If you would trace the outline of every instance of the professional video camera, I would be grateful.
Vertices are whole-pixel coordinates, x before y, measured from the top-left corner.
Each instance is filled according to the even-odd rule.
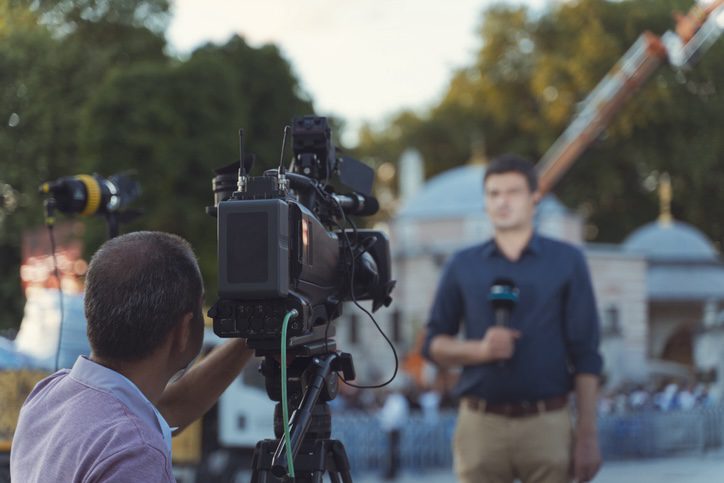
[[[279,168],[255,177],[248,176],[254,158],[243,153],[243,134],[240,130],[240,162],[217,170],[213,182],[216,206],[207,208],[207,213],[218,216],[219,299],[209,312],[214,321],[214,332],[221,337],[245,337],[258,356],[266,356],[261,366],[269,398],[278,402],[275,414],[275,439],[259,441],[254,453],[252,481],[269,481],[270,473],[276,477],[295,476],[294,467],[298,470],[295,481],[321,481],[321,475],[327,470],[334,481],[351,481],[347,457],[342,442],[331,439],[331,415],[327,402],[336,398],[339,372],[346,381],[356,378],[351,355],[337,352],[330,323],[340,315],[343,301],[371,300],[373,311],[392,302],[390,294],[396,282],[391,280],[389,241],[381,231],[356,229],[349,215],[373,215],[380,206],[371,195],[374,173],[372,169],[349,157],[337,158],[326,117],[305,116],[293,120],[293,160],[288,172],[284,166],[284,141]],[[353,193],[337,194],[329,181],[335,176]],[[287,403],[297,407],[291,417],[287,418]],[[295,355],[287,367],[286,354]]]
[[[343,301],[372,300],[373,311],[391,302],[390,293],[396,282],[391,280],[389,241],[381,231],[343,228],[351,215],[372,215],[380,208],[376,199],[371,196],[374,173],[372,169],[349,157],[337,158],[327,118],[307,116],[294,119],[292,131],[294,156],[288,172],[280,162],[279,169],[268,170],[261,176],[248,176],[254,156],[240,156],[243,161],[217,170],[213,182],[216,206],[206,211],[218,218],[219,299],[209,312],[214,321],[214,332],[221,337],[245,337],[260,355],[278,352],[284,314],[294,309],[298,314],[288,327],[289,351],[305,355],[333,351],[333,342],[327,339],[329,329],[326,325],[340,315]],[[349,194],[337,194],[329,182],[336,174],[342,184],[354,191]]]

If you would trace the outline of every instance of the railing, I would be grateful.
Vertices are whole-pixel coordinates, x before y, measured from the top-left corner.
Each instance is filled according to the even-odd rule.
[[[660,412],[641,412],[607,416],[599,420],[599,440],[604,458],[610,460],[623,459],[663,457],[678,453],[702,452],[722,446],[722,435],[724,431],[722,417],[724,408],[718,407],[688,411]]]
[[[702,453],[722,446],[724,431],[724,406],[688,411],[660,412],[638,412],[600,417],[598,422],[600,447],[605,461],[662,457],[680,454]],[[456,411],[441,412],[437,422],[431,422],[416,414],[411,416],[401,431],[400,458],[402,467],[418,469],[452,467],[452,436],[456,419]],[[389,454],[389,445],[386,433],[381,429],[378,419],[373,415],[362,412],[347,412],[334,415],[332,436],[344,443],[353,471],[384,468]]]

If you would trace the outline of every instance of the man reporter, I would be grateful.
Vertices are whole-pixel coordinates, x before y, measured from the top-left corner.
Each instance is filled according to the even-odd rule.
[[[93,255],[86,278],[85,309],[91,353],[89,358],[79,357],[72,369],[61,370],[38,383],[23,405],[12,444],[10,467],[12,480],[20,482],[174,482],[171,460],[171,437],[208,411],[254,353],[243,339],[234,339],[218,347],[173,383],[168,382],[195,359],[201,349],[204,329],[202,277],[192,247],[179,236],[157,232],[135,232],[109,240]]]
[[[484,175],[485,208],[494,229],[493,238],[481,244],[459,251],[448,262],[442,275],[430,315],[423,354],[439,365],[464,367],[455,392],[462,399],[453,444],[455,470],[460,481],[472,483],[563,483],[571,481],[586,482],[593,479],[601,464],[596,425],[596,400],[602,360],[599,350],[599,326],[596,304],[585,258],[579,249],[568,244],[541,236],[534,229],[535,208],[539,199],[535,169],[529,161],[514,155],[504,155],[491,162]],[[515,281],[520,290],[520,299],[512,314],[510,326],[496,326],[494,310],[487,299],[491,285],[501,278]],[[568,397],[573,390],[576,396],[576,425],[572,428]],[[455,337],[462,326],[465,339]]]

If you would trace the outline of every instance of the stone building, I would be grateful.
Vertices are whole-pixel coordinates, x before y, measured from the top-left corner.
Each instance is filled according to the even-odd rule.
[[[425,323],[444,262],[454,252],[466,246],[482,242],[491,236],[492,230],[484,211],[483,177],[484,164],[472,163],[445,172],[429,180],[417,189],[406,184],[407,199],[401,199],[399,211],[388,224],[393,254],[393,275],[398,281],[391,307],[378,312],[375,317],[394,342],[400,357],[412,349]],[[647,375],[647,344],[649,336],[646,275],[647,265],[645,256],[616,245],[582,245],[583,221],[579,215],[567,209],[552,194],[541,199],[536,216],[537,229],[542,234],[582,246],[590,267],[603,328],[602,350],[605,358],[607,378],[612,385],[628,380],[643,380]],[[340,347],[353,353],[361,381],[380,380],[392,372],[393,359],[389,347],[373,325],[361,311],[349,306],[345,315],[338,323],[337,338]],[[406,164],[421,161],[408,153]],[[413,166],[413,172],[419,172],[419,167]]]

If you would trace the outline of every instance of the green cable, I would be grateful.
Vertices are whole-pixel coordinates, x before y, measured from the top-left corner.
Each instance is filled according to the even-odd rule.
[[[290,438],[287,393],[287,375],[286,352],[286,340],[287,328],[289,320],[298,314],[296,310],[291,310],[285,316],[282,327],[281,342],[281,384],[282,400],[281,400],[283,415],[283,425],[285,442],[287,450],[286,454],[289,471],[288,474],[293,479],[295,475]]]

